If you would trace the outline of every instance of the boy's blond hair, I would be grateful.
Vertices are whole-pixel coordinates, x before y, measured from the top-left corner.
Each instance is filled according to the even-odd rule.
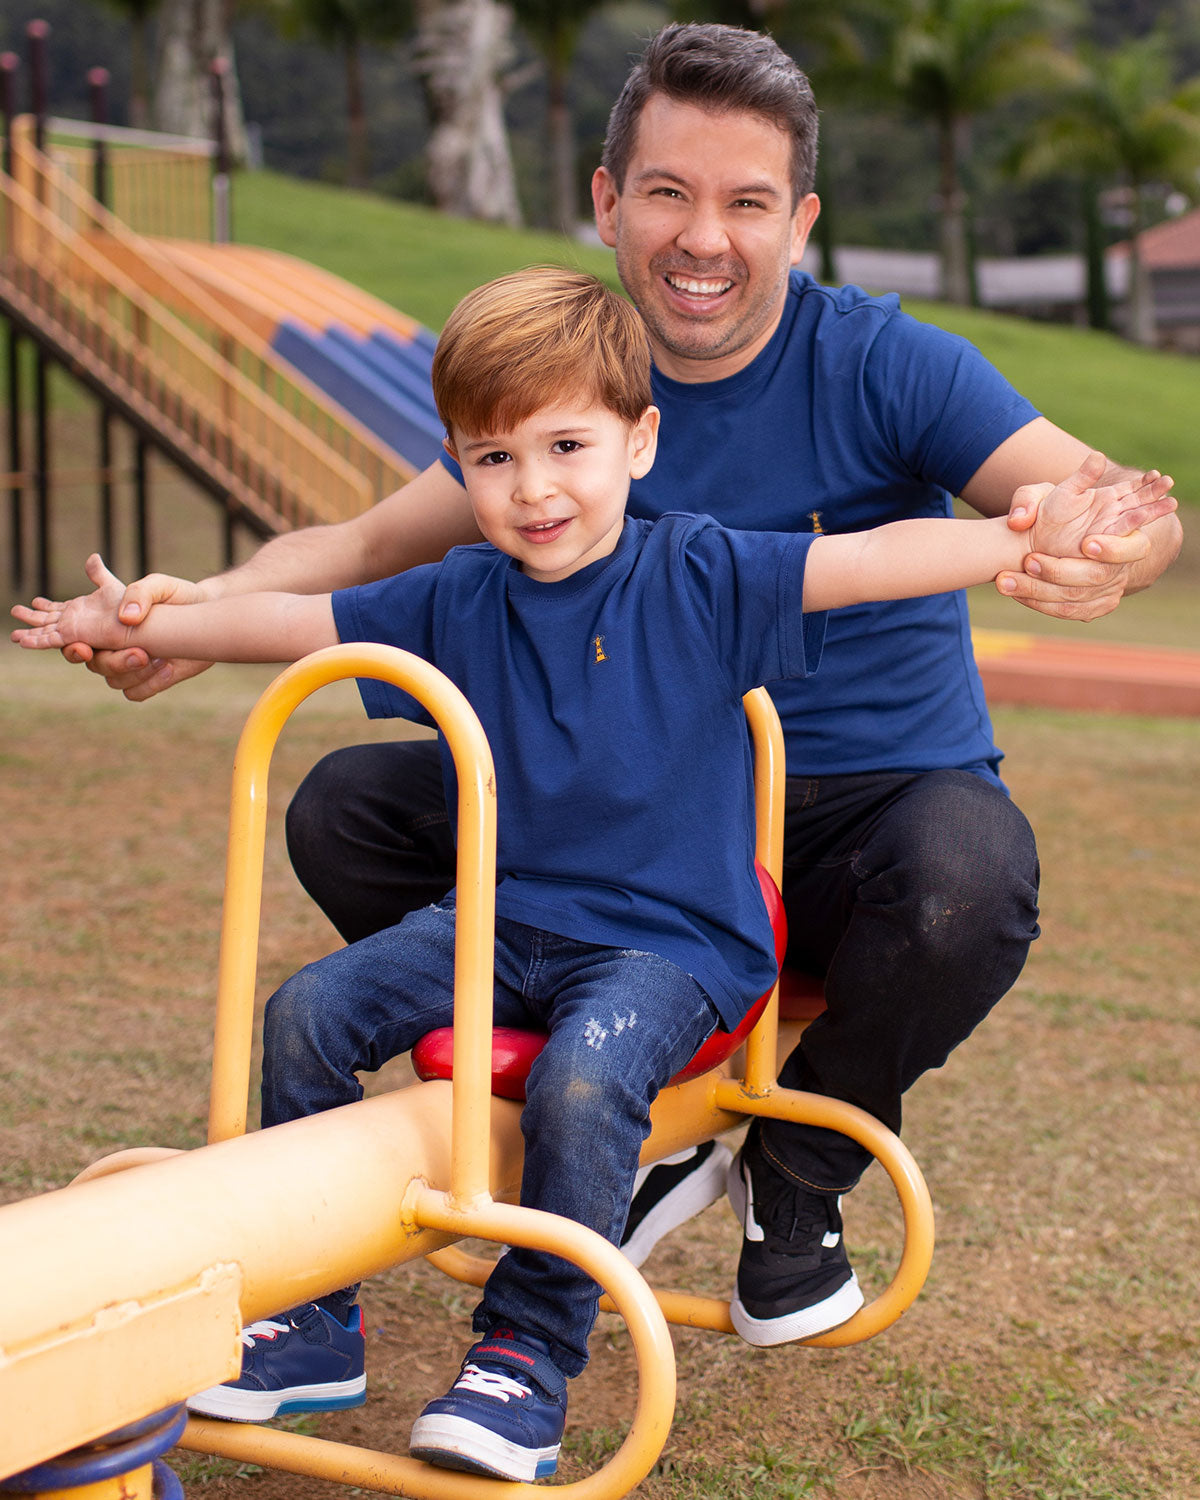
[[[438,341],[432,367],[432,383],[439,414],[452,440],[455,430],[473,435],[508,430],[544,407],[578,401],[598,403],[633,424],[651,403],[649,346],[642,320],[628,302],[591,275],[551,266],[536,266],[499,278],[467,294],[454,309]]]

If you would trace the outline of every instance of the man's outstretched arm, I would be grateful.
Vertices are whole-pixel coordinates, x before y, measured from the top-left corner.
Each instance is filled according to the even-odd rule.
[[[1035,551],[1026,559],[1024,570],[1002,573],[996,582],[999,591],[1036,611],[1061,618],[1092,620],[1115,609],[1123,596],[1150,586],[1178,556],[1183,534],[1177,515],[1171,514],[1149,523],[1131,536],[1105,536],[1100,555],[1093,558],[1057,558]],[[1015,492],[1043,480],[1058,483],[1077,468],[1089,452],[1088,446],[1044,418],[1037,418],[1010,436],[988,458],[963,489],[962,498],[985,516],[1009,515],[1009,525],[1023,531],[1035,523],[1037,506],[1027,497],[1014,503]],[[1109,461],[1100,483],[1107,485],[1134,478],[1142,471]]]

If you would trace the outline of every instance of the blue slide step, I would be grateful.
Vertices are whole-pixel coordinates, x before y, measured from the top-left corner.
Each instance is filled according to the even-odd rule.
[[[337,325],[318,335],[301,323],[283,320],[273,340],[273,348],[420,472],[439,458],[444,430],[437,415],[429,385],[428,369],[436,339],[425,331],[409,345],[390,336],[362,339]]]

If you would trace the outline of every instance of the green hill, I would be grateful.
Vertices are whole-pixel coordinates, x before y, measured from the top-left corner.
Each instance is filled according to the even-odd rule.
[[[511,230],[447,217],[420,207],[264,172],[240,175],[235,185],[234,228],[238,240],[282,249],[335,272],[437,329],[461,295],[480,282],[523,265],[544,261],[563,262],[591,270],[616,284],[612,253],[549,234]],[[1055,422],[1124,462],[1152,464],[1175,476],[1180,497],[1200,497],[1200,453],[1195,438],[1200,402],[1200,360],[1132,347],[1114,336],[906,299],[909,312],[967,337]]]

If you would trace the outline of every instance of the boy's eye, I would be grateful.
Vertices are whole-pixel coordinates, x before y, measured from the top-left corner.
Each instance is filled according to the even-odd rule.
[[[581,450],[584,445],[578,440],[565,439],[556,441],[552,450],[557,453],[568,454]]]
[[[509,461],[510,455],[504,450],[495,450],[481,455],[476,462],[483,466],[501,464]]]

